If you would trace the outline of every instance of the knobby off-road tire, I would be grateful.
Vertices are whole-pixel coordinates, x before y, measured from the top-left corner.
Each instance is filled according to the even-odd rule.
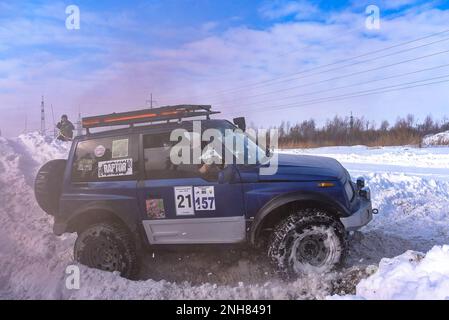
[[[64,174],[66,166],[66,160],[59,159],[50,161],[43,165],[39,170],[36,177],[34,187],[35,197],[40,207],[47,213],[51,215],[57,214],[59,207],[59,202],[61,194]]]
[[[332,217],[324,211],[319,209],[300,209],[290,215],[279,223],[275,228],[269,240],[268,247],[268,257],[279,272],[287,277],[292,278],[305,275],[326,273],[339,266],[344,260],[346,253],[346,232],[341,222],[337,219]]]
[[[121,225],[117,223],[107,223],[105,222],[92,225],[80,232],[74,246],[74,254],[75,260],[89,267],[107,271],[119,271],[122,277],[133,279],[137,278],[140,267],[140,256],[137,249],[135,241],[129,231]]]

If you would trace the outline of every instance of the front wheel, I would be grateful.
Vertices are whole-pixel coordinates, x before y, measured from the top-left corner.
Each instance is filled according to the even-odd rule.
[[[75,260],[89,267],[107,271],[119,271],[123,277],[132,279],[137,276],[139,269],[139,257],[136,249],[136,245],[130,233],[122,226],[116,223],[100,223],[89,226],[79,233],[74,248],[74,254]]]
[[[276,226],[271,236],[268,247],[268,255],[273,264],[278,268],[280,272],[290,277],[296,277],[309,274],[318,273],[325,273],[330,271],[337,266],[342,263],[345,255],[345,231],[343,226],[339,220],[328,215],[325,211],[318,209],[302,209],[295,212],[290,215]]]

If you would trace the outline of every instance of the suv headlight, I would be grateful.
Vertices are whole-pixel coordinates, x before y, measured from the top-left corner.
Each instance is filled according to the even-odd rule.
[[[352,201],[354,197],[354,190],[353,188],[350,180],[348,180],[345,184],[344,188],[347,196],[350,201]]]

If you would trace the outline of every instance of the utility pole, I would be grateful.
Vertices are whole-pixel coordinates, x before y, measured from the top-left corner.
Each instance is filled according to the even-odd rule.
[[[56,125],[55,121],[54,112],[53,106],[51,103],[52,122],[53,126],[54,138],[58,137],[57,136]]]
[[[41,134],[44,135],[45,135],[46,128],[45,125],[45,113],[44,100],[44,96],[42,96],[41,107]]]
[[[81,113],[80,111],[78,115],[77,130],[77,136],[81,136],[82,134],[82,124]]]
[[[350,128],[351,132],[353,131],[354,123],[354,119],[352,111],[351,110],[350,119]]]
[[[350,116],[350,120],[349,124],[350,128],[349,127],[348,143],[351,144],[352,144],[353,138],[354,119],[352,111],[351,110]]]
[[[158,101],[154,101],[153,98],[152,93],[150,93],[150,100],[147,99],[146,102],[147,107],[149,104],[151,110],[153,107],[153,103],[155,103]]]

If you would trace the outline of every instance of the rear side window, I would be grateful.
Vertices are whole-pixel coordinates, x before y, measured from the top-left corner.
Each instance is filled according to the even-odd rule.
[[[171,148],[178,142],[170,141],[170,133],[162,133],[160,134],[143,135],[143,139],[144,159],[146,176],[150,179],[169,179],[195,177],[198,176],[198,166],[196,165],[183,164],[179,165],[173,165],[170,159]]]
[[[120,181],[136,179],[138,172],[138,145],[136,136],[125,136],[119,137],[95,139],[79,142],[75,153],[72,171],[72,182]]]

